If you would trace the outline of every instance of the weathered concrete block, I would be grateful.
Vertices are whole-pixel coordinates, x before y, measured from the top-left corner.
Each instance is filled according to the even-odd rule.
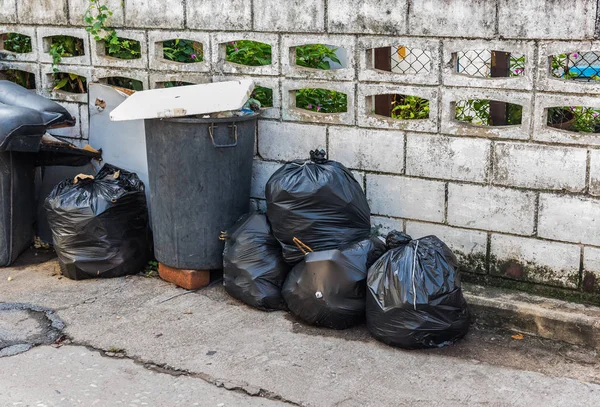
[[[186,0],[187,14],[187,27],[194,29],[223,30],[252,30],[252,21],[251,14],[252,2],[245,0]]]
[[[407,33],[406,20],[406,14],[408,7],[407,0],[328,0],[328,31],[340,33],[360,33],[401,35]]]
[[[257,76],[253,77],[247,76],[234,76],[228,75],[226,76],[215,76],[212,81],[216,82],[249,79],[253,79],[255,86],[255,90],[258,86],[267,88],[273,90],[273,107],[263,107],[261,114],[261,118],[281,119],[281,107],[280,86],[280,82],[279,78],[273,77],[261,77]]]
[[[343,127],[329,127],[329,158],[338,161],[350,168],[391,173],[402,174],[404,166],[404,146],[405,142],[403,133],[394,131],[362,129]]]
[[[355,38],[351,36],[335,35],[317,35],[304,34],[300,35],[282,35],[281,53],[282,69],[284,76],[292,78],[332,80],[352,80],[355,76]],[[342,67],[328,70],[308,68],[296,65],[296,46],[319,44],[333,46],[338,49],[338,57],[342,63]]]
[[[88,101],[87,86],[86,89],[86,93],[79,94],[77,93],[72,93],[61,90],[54,90],[55,82],[53,75],[54,71],[52,65],[46,64],[41,64],[41,88],[40,93],[45,96],[55,100],[59,100],[69,102],[87,103]],[[91,68],[87,66],[63,65],[58,65],[57,68],[59,72],[72,73],[86,78],[86,83],[89,83],[91,79]]]
[[[581,247],[576,245],[552,242],[531,238],[526,238],[496,234],[492,234],[491,243],[491,250],[490,273],[494,275],[537,283],[573,288],[578,288]]]
[[[532,113],[532,95],[529,93],[491,89],[461,88],[445,88],[442,97],[441,128],[441,132],[447,134],[465,136],[474,136],[495,138],[514,139],[528,139]],[[505,102],[520,105],[522,106],[522,125],[500,126],[480,126],[462,122],[455,120],[456,112],[455,106],[457,101],[465,101],[468,100],[489,100]]]
[[[83,45],[84,55],[68,57],[62,57],[61,62],[62,64],[75,65],[90,65],[91,61],[90,52],[90,47],[89,34],[82,28],[63,27],[59,28],[55,27],[37,27],[37,42],[40,51],[39,56],[39,61],[45,63],[52,63],[53,61],[52,57],[49,53],[51,46],[51,41],[53,36],[69,36],[78,38],[83,41]]]
[[[2,25],[0,28],[0,35],[7,33],[16,33],[30,37],[31,41],[32,51],[27,53],[15,53],[10,51],[4,50],[4,42],[0,40],[0,61],[38,61],[38,43],[36,33],[36,28],[32,26],[14,25]]]
[[[101,68],[92,68],[92,81],[106,84],[108,78],[113,77],[120,77],[133,79],[141,82],[144,90],[149,89],[149,76],[148,72],[144,70],[130,69],[123,69]]]
[[[445,193],[445,184],[441,182],[395,176],[371,174],[367,174],[367,197],[370,204],[372,213],[378,215],[383,215],[436,222],[444,222]]]
[[[0,0],[0,23],[8,23],[8,24],[17,22],[17,17],[16,2],[13,0]]]
[[[501,185],[538,189],[563,190],[573,192],[580,192],[584,190],[586,185],[586,169],[587,153],[585,149],[516,143],[496,143],[494,154],[494,166],[493,183]]]
[[[40,24],[63,25],[68,24],[67,0],[19,0],[17,9],[18,21],[25,24]]]
[[[79,106],[80,114],[79,112],[82,143],[86,143],[84,145],[89,141],[89,129],[90,125],[89,114],[89,109],[88,104],[80,104]]]
[[[479,182],[485,182],[487,178],[491,142],[488,140],[450,137],[438,135],[420,134],[407,134],[406,175],[443,179]]]
[[[525,235],[531,235],[534,231],[534,217],[536,201],[535,193],[496,187],[454,184],[450,182],[448,192],[448,224],[457,226]]]
[[[211,54],[209,34],[207,33],[188,31],[148,31],[149,55],[149,67],[154,70],[184,72],[206,72],[210,71],[211,61]],[[187,63],[177,62],[166,59],[164,55],[163,42],[174,39],[189,40],[199,43],[202,47],[202,53],[197,53],[197,58],[200,62]]]
[[[89,5],[90,4],[88,0],[68,0],[69,14],[69,25],[79,26],[86,25],[84,18]],[[106,26],[113,27],[121,27],[124,23],[124,6],[125,2],[122,0],[103,0],[100,4],[107,6],[109,10],[113,13],[105,22]],[[96,15],[93,9],[92,11],[92,16]]]
[[[117,31],[118,37],[137,41],[140,43],[141,57],[136,59],[121,59],[109,56],[106,53],[105,41],[96,41],[92,38],[90,38],[91,46],[92,65],[96,66],[131,69],[145,69],[148,67],[147,44],[145,32],[140,30],[129,30],[121,29]]]
[[[326,148],[326,126],[306,125],[293,123],[269,121],[259,121],[258,128],[258,152],[261,157],[268,160],[287,161],[297,159],[308,159],[310,150],[317,148]]]
[[[336,124],[355,125],[355,120],[354,98],[355,90],[355,84],[348,82],[305,81],[299,80],[284,80],[282,83],[282,116],[284,120],[301,121],[312,122],[324,124]],[[336,91],[346,94],[347,98],[347,111],[339,113],[321,113],[303,109],[296,106],[296,91],[307,88],[312,89],[316,88]]]
[[[600,94],[600,83],[596,81],[566,80],[561,77],[564,73],[564,68],[559,68],[554,72],[555,76],[552,73],[552,57],[564,54],[570,54],[576,52],[581,60],[583,55],[589,52],[600,52],[600,41],[546,41],[540,42],[538,54],[538,69],[536,87],[540,90],[551,92],[558,92],[588,94]],[[577,59],[569,60],[569,66],[573,66],[577,61]],[[591,64],[596,65],[596,63]]]
[[[573,95],[536,93],[535,100],[533,139],[536,140],[554,143],[576,144],[587,145],[600,145],[600,137],[593,133],[582,133],[555,128],[547,125],[548,117],[547,109],[552,107],[575,106],[582,106],[600,108],[600,102],[598,97]]]
[[[168,82],[186,82],[196,84],[201,84],[208,83],[212,82],[212,78],[209,74],[205,73],[173,73],[162,72],[158,73],[150,73],[149,78],[150,89],[166,88],[165,83]]]
[[[576,196],[562,196],[550,194],[540,194],[540,202],[538,228],[538,236],[554,240],[595,245],[600,245],[600,200],[596,199]]]
[[[550,2],[546,0],[499,0],[498,21],[499,35],[505,38],[550,38],[554,39],[587,38],[593,38],[596,18],[596,0],[554,0]]]
[[[600,249],[589,247],[584,247],[583,270],[582,289],[587,292],[600,293]]]
[[[42,93],[43,86],[43,82],[41,78],[40,71],[40,67],[37,63],[31,62],[24,62],[4,61],[0,60],[0,79],[5,79],[2,75],[2,71],[6,70],[10,70],[14,69],[31,73],[34,75],[35,84],[35,88],[38,93]]]
[[[490,37],[494,35],[495,25],[496,3],[492,1],[448,0],[441,2],[437,0],[410,0],[408,27],[410,35],[465,37]]]
[[[589,194],[596,196],[600,196],[600,150],[590,150],[590,173]]]
[[[365,127],[382,128],[434,133],[438,131],[438,89],[429,87],[405,86],[379,85],[374,85],[358,84],[358,126]],[[429,100],[429,119],[403,120],[393,119],[389,117],[374,114],[375,105],[374,100],[374,95],[391,94],[417,96]]]
[[[76,103],[64,102],[59,102],[69,113],[72,116],[76,118],[76,122],[75,126],[55,129],[49,129],[48,133],[52,135],[57,136],[72,138],[82,138],[81,125],[81,119],[80,104]],[[83,110],[87,112],[87,108]]]
[[[240,75],[242,74],[259,75],[269,75],[274,76],[279,75],[280,60],[279,57],[279,39],[277,34],[258,33],[246,32],[240,32],[238,33],[214,33],[212,36],[212,63],[215,70],[219,73],[228,73]],[[271,51],[272,61],[270,65],[256,66],[248,66],[226,61],[226,44],[239,40],[249,40],[263,43],[271,46]]]
[[[534,57],[535,45],[534,41],[478,40],[445,40],[443,43],[443,84],[452,86],[506,89],[525,90],[529,90],[533,88],[533,74],[535,70],[536,62]],[[471,51],[499,51],[511,53],[511,57],[525,56],[525,67],[522,75],[509,77],[484,77],[469,75],[457,71],[458,60],[457,53]],[[491,58],[487,64],[488,74],[491,66]],[[475,63],[483,63],[480,60]]]
[[[453,251],[459,261],[459,266],[461,271],[471,272],[483,274],[487,273],[486,253],[487,255],[487,233],[485,232],[456,228],[443,225],[410,221],[406,221],[406,233],[415,239],[431,235],[437,236],[440,239]]]
[[[417,84],[430,85],[439,84],[439,51],[442,43],[438,40],[411,37],[359,37],[358,42],[359,68],[359,80],[371,82],[391,82],[401,84]],[[392,55],[398,54],[391,59],[392,71],[386,71],[379,69],[375,69],[375,58],[373,48],[392,47]]]
[[[351,170],[352,174],[361,187],[361,188],[364,192],[365,188],[365,181],[366,173],[358,171],[352,171]]]
[[[377,235],[385,238],[387,234],[393,230],[400,231],[404,231],[404,220],[379,216],[371,216],[371,220],[372,228]]]
[[[325,7],[324,0],[293,0],[282,2],[275,2],[271,0],[254,0],[254,30],[261,31],[308,32],[324,32],[324,27]]]
[[[278,170],[282,165],[281,163],[265,161],[259,159],[255,159],[253,164],[253,168],[251,190],[251,197],[259,199],[265,199],[265,188],[267,182],[274,172]]]
[[[158,28],[184,28],[184,0],[171,0],[167,1],[161,0],[128,0],[125,3],[126,26],[137,28],[145,27]]]

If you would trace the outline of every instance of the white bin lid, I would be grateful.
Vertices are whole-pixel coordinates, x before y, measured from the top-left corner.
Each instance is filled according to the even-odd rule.
[[[157,89],[136,92],[130,96],[110,113],[110,120],[119,121],[155,118],[167,118],[207,114],[226,111],[232,111],[241,109],[249,98],[254,88],[253,80],[232,81]]]

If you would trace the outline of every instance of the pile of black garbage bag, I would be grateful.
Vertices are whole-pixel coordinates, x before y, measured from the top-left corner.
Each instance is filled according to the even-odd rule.
[[[365,194],[351,172],[341,163],[327,159],[324,150],[310,152],[310,160],[298,160],[286,163],[270,177],[266,186],[267,214],[246,214],[232,229],[220,237],[225,240],[224,259],[224,287],[230,295],[260,310],[287,310],[306,323],[336,329],[344,329],[365,321],[373,336],[384,343],[405,348],[438,347],[453,343],[465,335],[469,325],[469,312],[461,290],[456,258],[448,247],[434,235],[415,240],[401,232],[392,231],[385,241],[371,234],[370,210]]]

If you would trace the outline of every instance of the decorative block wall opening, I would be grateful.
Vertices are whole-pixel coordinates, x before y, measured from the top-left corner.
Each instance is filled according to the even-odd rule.
[[[367,49],[367,68],[380,70],[388,72],[404,74],[428,74],[431,70],[431,56],[429,51],[416,48],[409,48],[401,45],[395,46]]]
[[[567,80],[576,80],[582,82],[592,82],[600,80],[600,51],[573,51],[573,52],[556,55],[549,57],[550,71],[550,76],[553,78]]]
[[[559,106],[546,109],[547,121],[547,126],[571,132],[596,133],[600,133],[600,108],[581,106]]]
[[[516,77],[523,76],[525,71],[526,61],[524,55],[510,53],[502,51],[486,50],[469,50],[467,51],[454,53],[453,58],[455,70],[458,74],[475,77],[491,78],[492,77]]]
[[[455,114],[454,119],[459,122],[480,126],[492,127],[501,126],[520,125],[522,121],[522,106],[500,101],[477,99],[471,99],[467,100],[461,100],[454,103]]]
[[[134,79],[125,77],[108,77],[100,79],[100,82],[112,86],[131,90],[138,91],[143,90],[143,83],[139,80]]]
[[[118,37],[112,37],[108,39],[99,41],[96,42],[96,51],[98,55],[120,59],[124,59],[128,60],[141,58],[141,47],[140,42],[136,40]]]
[[[182,81],[159,81],[161,82],[156,82],[156,88],[169,88],[182,86],[186,86],[195,85],[195,83]]]
[[[380,95],[367,96],[368,102],[367,104],[371,113],[377,115],[387,117],[398,120],[411,120],[428,119],[430,110],[429,107],[429,100],[417,96],[394,94],[380,94]]]
[[[36,89],[36,85],[35,76],[33,73],[25,71],[14,69],[8,69],[4,70],[0,70],[0,80],[8,80],[13,82],[27,89]]]
[[[272,61],[272,49],[271,45],[255,41],[247,40],[239,40],[237,41],[232,41],[221,45],[225,47],[226,62],[229,62],[241,65],[252,66],[260,66],[271,65]]]
[[[306,88],[293,91],[295,94],[295,107],[319,113],[343,113],[347,112],[347,95],[344,93],[332,90],[319,88]]]
[[[299,66],[313,69],[328,70],[344,68],[346,66],[347,54],[345,49],[330,45],[318,44],[307,44],[307,45],[292,47],[290,54],[294,59],[291,63]]]
[[[0,52],[8,53],[12,53],[19,54],[32,52],[31,36],[29,36],[17,33],[5,33],[0,35]]]
[[[273,91],[272,89],[260,86],[255,86],[253,93],[252,92],[251,97],[257,100],[261,103],[261,107],[266,108],[273,107]]]
[[[63,72],[57,72],[47,75],[51,77],[51,79],[49,82],[53,84],[53,91],[60,91],[68,93],[81,94],[87,93],[87,79],[84,77],[73,73]]]
[[[158,55],[168,61],[180,63],[196,63],[204,61],[204,55],[203,44],[192,40],[180,39],[173,39],[171,40],[163,41],[161,46],[162,50],[162,55]]]
[[[58,36],[54,36],[44,37],[43,44],[44,52],[48,53],[52,56],[54,63],[59,63],[62,58],[75,57],[85,55],[84,44],[83,39],[77,37],[60,35]]]

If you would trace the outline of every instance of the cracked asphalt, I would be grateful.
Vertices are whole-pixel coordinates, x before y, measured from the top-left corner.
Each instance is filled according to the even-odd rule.
[[[65,406],[77,405],[224,406],[300,405],[305,406],[522,406],[598,406],[600,402],[600,354],[595,350],[528,337],[520,341],[510,339],[513,333],[494,330],[476,323],[467,337],[455,346],[425,351],[406,351],[392,348],[372,340],[363,326],[343,331],[334,331],[306,326],[284,312],[265,313],[252,309],[229,297],[218,284],[191,294],[158,279],[139,276],[106,280],[71,281],[59,275],[57,263],[44,253],[29,252],[13,267],[0,270],[0,304],[17,303],[48,308],[65,324],[59,344],[42,344],[22,353],[0,358],[0,405]],[[0,341],[3,334],[14,342],[35,337],[38,327],[25,316],[0,312]],[[7,332],[18,324],[22,335]]]

